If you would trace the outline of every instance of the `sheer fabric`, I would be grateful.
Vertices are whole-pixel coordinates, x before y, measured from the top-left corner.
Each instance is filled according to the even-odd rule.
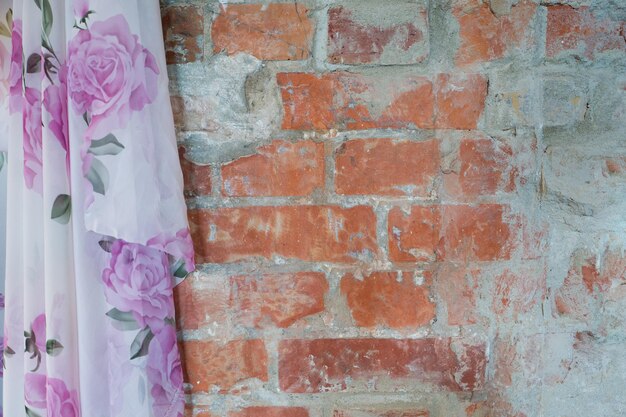
[[[168,417],[183,415],[182,375],[174,324],[173,285],[194,268],[169,98],[158,0],[0,0],[0,146],[9,153],[4,169],[8,177],[7,206],[3,408],[4,416],[91,417]]]

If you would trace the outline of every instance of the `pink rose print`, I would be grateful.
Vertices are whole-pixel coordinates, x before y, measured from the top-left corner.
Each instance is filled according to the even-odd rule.
[[[66,84],[67,70],[65,66],[62,66],[59,71],[59,85],[52,84],[45,89],[43,102],[44,107],[52,118],[48,126],[64,150],[68,151],[68,135],[67,88]]]
[[[156,98],[158,77],[159,71],[154,56],[138,42],[138,37],[131,33],[129,25],[122,15],[117,15],[106,20],[93,23],[88,30],[80,30],[70,42],[68,52],[68,92],[73,103],[74,110],[79,114],[89,113],[91,121],[86,134],[89,139],[100,139],[116,129],[126,126],[133,111],[139,111]]]
[[[23,62],[22,29],[22,21],[18,19],[13,21],[12,42],[11,65],[9,79],[9,91],[10,95],[9,102],[9,107],[10,113],[21,111],[22,95],[22,70]]]
[[[65,66],[62,66],[59,71],[59,85],[49,85],[44,92],[44,96],[43,103],[44,107],[51,117],[48,127],[58,141],[61,146],[66,152],[66,168],[69,177],[70,162],[69,147],[68,137],[69,139],[68,126],[68,110],[66,76],[67,70]]]
[[[177,258],[181,258],[184,262],[185,271],[191,271],[195,268],[193,243],[188,229],[185,228],[178,231],[175,236],[167,236],[163,234],[153,237],[147,242],[147,246],[149,246],[170,254]]]
[[[54,378],[49,378],[44,375],[32,373],[26,373],[24,385],[25,393],[25,398],[27,407],[46,410],[47,417],[80,417],[77,391],[68,389],[64,381]]]
[[[34,190],[40,194],[43,192],[43,182],[42,178],[43,170],[42,145],[42,113],[40,97],[40,92],[32,88],[26,88],[23,114],[23,131],[24,137],[23,141],[24,155],[24,177],[27,188]]]
[[[82,19],[88,14],[89,10],[89,4],[88,0],[73,0],[73,4],[74,14],[76,18],[80,20]]]
[[[154,414],[159,416],[172,415],[182,416],[184,407],[183,388],[183,380],[181,362],[177,346],[176,333],[172,326],[166,326],[156,333],[150,345],[147,360],[146,370],[149,383],[151,386],[152,405]]]
[[[109,304],[123,312],[130,312],[138,323],[143,327],[147,325],[153,330],[163,327],[165,318],[172,318],[174,314],[172,282],[167,255],[155,249],[138,244],[128,243],[121,240],[115,240],[111,246],[111,258],[109,266],[103,272],[102,278],[105,285],[105,296]]]

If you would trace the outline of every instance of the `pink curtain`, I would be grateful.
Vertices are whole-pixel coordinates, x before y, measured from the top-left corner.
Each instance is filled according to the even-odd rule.
[[[5,416],[52,417],[167,417],[183,415],[182,371],[176,340],[172,292],[175,284],[194,268],[168,91],[158,0],[0,0],[0,145],[7,154],[7,206],[3,410]]]

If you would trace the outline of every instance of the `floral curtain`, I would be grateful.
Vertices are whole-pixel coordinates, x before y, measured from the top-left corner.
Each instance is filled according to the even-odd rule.
[[[0,149],[6,151],[7,207],[4,348],[3,412],[6,417],[167,417],[183,415],[182,375],[174,322],[173,286],[194,268],[169,98],[158,0],[0,0]]]

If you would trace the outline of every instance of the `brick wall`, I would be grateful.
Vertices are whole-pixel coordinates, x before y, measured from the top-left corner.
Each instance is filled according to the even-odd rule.
[[[200,269],[177,288],[178,317],[188,392],[190,417],[445,417],[624,416],[626,373],[626,215],[626,4],[616,0],[311,0],[296,2],[162,0],[164,31],[189,216]]]

